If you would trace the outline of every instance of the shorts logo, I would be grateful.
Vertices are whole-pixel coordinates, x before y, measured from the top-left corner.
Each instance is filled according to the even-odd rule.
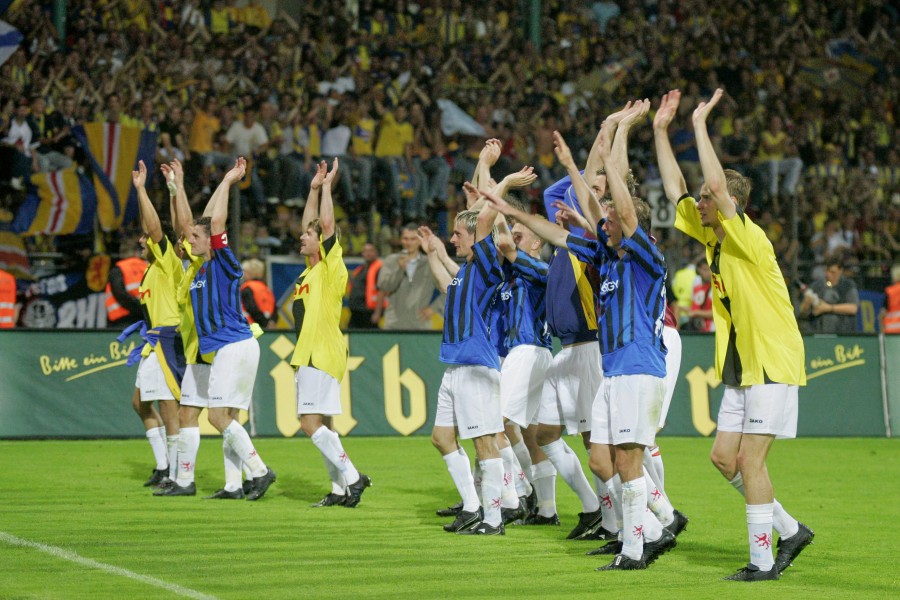
[[[752,419],[752,417],[749,421],[751,422],[749,423],[762,424],[763,424],[764,421],[761,419]]]
[[[621,429],[620,428],[619,433],[630,433],[631,431],[630,427],[629,429]]]
[[[213,396],[212,395],[211,400],[218,401],[222,401],[224,397],[220,396]]]
[[[475,430],[479,429],[479,426],[477,425],[469,425],[471,426],[467,426],[467,430]]]

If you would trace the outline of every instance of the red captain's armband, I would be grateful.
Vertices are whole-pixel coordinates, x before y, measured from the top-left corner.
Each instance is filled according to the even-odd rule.
[[[223,233],[211,236],[211,249],[216,250],[222,249],[228,246],[227,232],[223,232]]]

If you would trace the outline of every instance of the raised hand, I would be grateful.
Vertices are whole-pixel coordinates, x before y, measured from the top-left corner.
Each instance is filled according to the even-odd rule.
[[[562,136],[558,131],[554,131],[552,135],[553,139],[555,153],[560,164],[568,169],[574,167],[575,163],[569,148]]]
[[[324,160],[316,165],[316,173],[311,182],[311,188],[314,190],[318,190],[322,185],[325,179],[327,171],[327,165]]]
[[[486,143],[480,154],[480,159],[489,167],[493,166],[498,161],[502,151],[502,145],[498,139],[493,138],[486,141]]]
[[[724,93],[722,88],[718,88],[714,93],[711,99],[707,102],[700,102],[700,103],[693,113],[692,119],[695,124],[705,123],[712,110],[718,103]]]
[[[573,225],[592,232],[593,228],[586,218],[578,212],[571,206],[564,202],[557,200],[551,204],[557,209],[556,217],[557,223],[564,226],[564,222]]]
[[[435,248],[433,247],[432,242],[435,237],[432,231],[428,226],[423,225],[418,227],[417,234],[421,240],[421,244],[428,255],[433,252]]]
[[[628,129],[633,125],[641,122],[649,112],[650,106],[650,101],[647,99],[636,101],[630,110],[627,111],[620,121],[620,127]]]
[[[232,184],[242,179],[246,173],[246,159],[243,157],[238,157],[235,162],[234,167],[225,174],[224,181]]]
[[[624,107],[620,110],[607,116],[606,121],[608,121],[610,125],[614,127],[618,125],[618,124],[633,107],[632,105],[632,101],[628,101]]]
[[[682,93],[678,90],[672,90],[662,97],[661,103],[654,118],[653,125],[655,129],[666,130],[673,120],[677,113]]]
[[[516,210],[502,198],[488,191],[482,189],[477,191],[492,205],[492,207],[503,215],[509,215]]]
[[[469,181],[465,181],[463,187],[463,191],[466,197],[466,206],[469,207],[476,203],[478,199],[478,191]]]
[[[504,179],[507,181],[509,188],[514,189],[527,187],[537,180],[537,176],[534,172],[533,167],[525,166],[520,171],[507,175]]]
[[[174,174],[175,180],[176,185],[183,186],[184,176],[184,171],[182,163],[176,157],[170,164],[171,170]]]
[[[138,164],[138,170],[132,172],[132,178],[134,187],[139,189],[144,187],[146,182],[146,178],[147,174],[146,167],[142,159]]]
[[[332,167],[330,171],[327,171],[323,181],[323,185],[330,188],[338,173],[339,169],[339,162],[336,156],[333,161]]]

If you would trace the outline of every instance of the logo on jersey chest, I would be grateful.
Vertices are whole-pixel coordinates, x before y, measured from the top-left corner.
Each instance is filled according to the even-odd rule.
[[[612,293],[618,289],[619,285],[619,280],[610,280],[605,280],[600,289],[600,294],[607,294]]]
[[[462,279],[456,277],[452,279],[449,285],[452,286],[460,285],[462,283]]]
[[[197,281],[193,281],[191,284],[190,289],[192,290],[204,288],[206,287],[206,280],[201,280]]]
[[[310,287],[309,283],[304,283],[304,284],[297,286],[294,296],[296,298],[301,296],[305,294],[310,294]]]

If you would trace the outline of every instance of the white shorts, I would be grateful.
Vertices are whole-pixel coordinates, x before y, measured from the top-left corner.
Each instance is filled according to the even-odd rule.
[[[297,401],[297,415],[313,414],[334,416],[342,414],[342,409],[340,395],[340,383],[332,376],[324,371],[313,367],[301,366],[295,371],[295,389]]]
[[[260,352],[257,340],[252,337],[241,341],[230,343],[217,350],[211,366],[209,380],[209,408],[234,408],[249,410],[258,367]]]
[[[211,366],[207,364],[187,364],[181,387],[181,395],[180,404],[200,408],[208,408],[210,404],[209,393],[209,385]]]
[[[745,387],[726,387],[719,410],[717,427],[719,431],[752,434],[763,434],[774,435],[779,439],[796,437],[798,413],[798,386],[777,383],[756,385]]]
[[[485,366],[463,365],[453,365],[445,370],[439,390],[435,426],[457,427],[459,439],[471,439],[504,431],[500,399],[500,373],[496,370]]]
[[[151,402],[155,400],[173,400],[175,399],[168,385],[157,356],[155,352],[151,351],[149,355],[142,358],[139,364],[135,385],[140,391],[141,402]]]
[[[593,423],[591,431],[591,443],[618,445],[632,443],[653,447],[665,390],[665,378],[642,375],[622,375],[604,378],[593,407]]]
[[[500,394],[503,417],[525,429],[536,420],[541,402],[542,391],[548,369],[552,361],[552,355],[549,349],[532,345],[522,345],[512,348],[500,367]]]
[[[667,326],[663,328],[663,340],[667,349],[666,362],[665,394],[658,424],[658,429],[662,429],[665,425],[667,415],[678,379],[680,371],[682,352],[682,343],[680,335],[676,329]]]
[[[552,361],[547,371],[542,391],[541,402],[538,418],[539,423],[550,425],[565,425],[568,434],[573,435],[591,430],[592,404],[603,380],[600,349],[598,342],[587,342],[562,348]]]

